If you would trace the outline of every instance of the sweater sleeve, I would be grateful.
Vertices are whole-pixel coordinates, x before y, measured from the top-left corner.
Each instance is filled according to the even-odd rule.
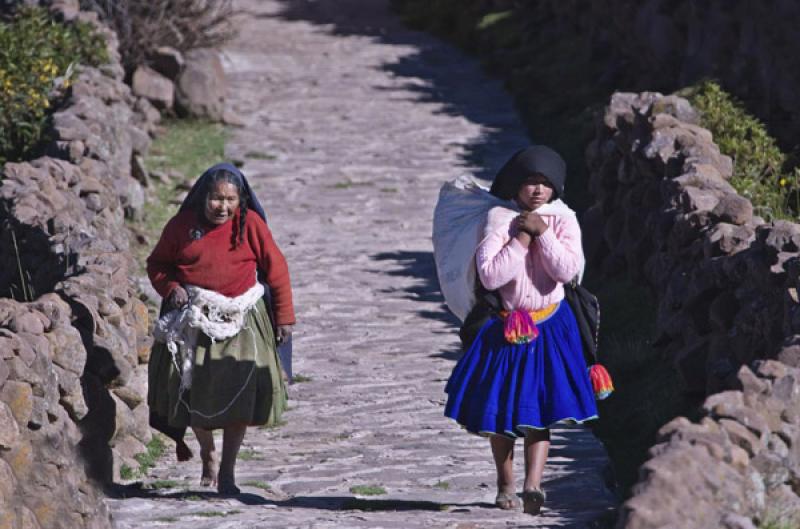
[[[539,249],[545,271],[552,279],[560,283],[566,283],[573,279],[580,269],[583,258],[580,227],[576,219],[569,217],[565,217],[535,239]]]
[[[247,224],[255,229],[249,230],[250,243],[255,253],[259,269],[263,271],[273,300],[274,310],[277,325],[291,325],[296,322],[293,305],[292,294],[288,266],[284,256],[276,244],[270,231],[263,219],[254,214],[252,221],[249,217]]]
[[[489,290],[495,290],[505,285],[514,278],[520,269],[524,267],[528,249],[513,236],[507,243],[509,228],[508,223],[494,223],[491,214],[484,240],[479,244],[476,254],[476,266],[479,278],[484,287]]]
[[[177,216],[170,219],[162,232],[158,242],[146,261],[146,270],[151,283],[157,292],[164,298],[168,297],[171,292],[180,284],[176,279],[176,269],[175,264],[178,244],[177,243],[178,223]]]

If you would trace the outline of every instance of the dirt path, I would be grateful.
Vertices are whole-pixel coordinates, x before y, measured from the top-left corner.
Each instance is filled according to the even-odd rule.
[[[287,424],[275,430],[250,429],[238,468],[238,480],[246,492],[238,498],[221,498],[198,485],[199,462],[179,466],[170,457],[161,461],[149,480],[175,480],[175,485],[141,497],[110,501],[118,527],[235,528],[458,527],[582,527],[611,507],[612,500],[602,486],[603,449],[589,433],[580,429],[557,430],[547,475],[548,506],[539,518],[493,509],[494,475],[487,441],[466,434],[443,416],[444,384],[458,354],[456,329],[438,294],[430,242],[432,212],[441,183],[465,171],[493,173],[506,156],[527,141],[508,96],[468,58],[431,37],[404,29],[391,15],[384,0],[324,0],[308,1],[244,0],[239,4],[250,13],[243,19],[241,37],[226,50],[232,107],[247,120],[247,127],[234,130],[228,144],[229,156],[246,160],[244,169],[268,211],[270,225],[291,266],[299,322],[295,338],[295,371],[312,379],[292,386]],[[381,486],[386,494],[360,497],[349,489],[360,486]]]

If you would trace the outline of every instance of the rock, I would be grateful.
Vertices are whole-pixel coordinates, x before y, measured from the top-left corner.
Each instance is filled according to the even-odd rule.
[[[156,125],[160,122],[161,115],[158,109],[145,97],[138,97],[134,107],[135,110],[144,122],[145,129],[152,134],[155,130]]]
[[[660,98],[652,104],[652,113],[657,115],[661,113],[665,113],[674,117],[677,121],[697,125],[699,122],[699,114],[691,105],[687,99],[673,95],[669,95]]]
[[[746,393],[754,393],[758,394],[766,392],[770,389],[770,385],[762,379],[755,375],[752,370],[746,366],[742,366],[739,371],[737,377],[740,382],[742,391]]]
[[[12,411],[5,402],[0,401],[0,454],[18,445],[21,440],[19,425]]]
[[[129,133],[131,140],[131,144],[132,150],[135,155],[147,155],[151,141],[147,132],[136,126],[129,126]]]
[[[695,187],[687,186],[682,190],[680,198],[681,205],[685,211],[710,211],[714,210],[720,202],[720,197],[716,192],[709,190],[705,190]]]
[[[177,81],[176,102],[177,109],[184,115],[209,118],[216,121],[220,121],[224,118],[225,104],[226,82],[224,70],[218,52],[208,49],[196,49],[187,53],[185,66]]]
[[[0,399],[7,404],[16,421],[20,425],[27,425],[33,413],[33,391],[30,385],[16,380],[8,380],[0,390]]]
[[[170,80],[147,66],[140,66],[134,71],[132,82],[132,90],[135,95],[145,98],[157,108],[163,110],[168,110],[173,107],[175,100],[175,87]]]
[[[132,175],[142,186],[146,187],[150,187],[150,178],[147,170],[145,166],[144,159],[138,154],[133,156],[132,163]]]
[[[744,225],[751,221],[753,216],[753,207],[750,201],[737,194],[730,193],[722,195],[718,204],[712,212],[722,222],[738,225]]]
[[[766,378],[774,380],[786,376],[789,372],[787,366],[779,362],[772,360],[765,360],[761,361],[757,361],[755,365],[755,370],[757,374]]]
[[[731,442],[743,449],[747,452],[750,457],[753,457],[761,452],[765,445],[761,440],[748,429],[737,421],[726,419],[720,419],[719,422],[723,429],[727,432]]]
[[[794,367],[800,368],[800,344],[792,344],[794,345],[784,346],[777,355],[777,360],[784,364]]]
[[[176,81],[184,66],[184,58],[180,51],[167,46],[162,46],[155,50],[149,59],[150,66],[157,72],[173,82]]]
[[[731,513],[727,513],[724,517],[722,521],[724,529],[757,529],[750,518]]]
[[[733,224],[724,223],[720,222],[712,227],[705,235],[705,239],[703,242],[703,255],[708,258],[726,255],[733,255],[749,247],[754,238],[754,230],[748,226],[737,226]]]

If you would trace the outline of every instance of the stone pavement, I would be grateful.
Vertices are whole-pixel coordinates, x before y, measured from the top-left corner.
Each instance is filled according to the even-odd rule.
[[[233,131],[228,143],[229,157],[245,160],[244,169],[267,210],[269,224],[291,267],[298,319],[294,342],[295,372],[311,379],[292,386],[286,424],[276,429],[249,429],[236,471],[244,495],[225,499],[199,486],[199,461],[177,465],[171,454],[158,464],[146,481],[173,480],[175,486],[109,502],[118,528],[395,528],[584,527],[614,505],[600,475],[607,461],[602,448],[589,432],[579,428],[556,430],[545,483],[550,498],[541,517],[494,510],[494,472],[487,440],[468,435],[443,416],[444,384],[458,354],[457,329],[438,292],[430,239],[432,212],[441,183],[467,171],[485,176],[493,174],[505,157],[527,141],[508,96],[468,57],[429,36],[407,30],[392,16],[385,0],[242,0],[241,36],[225,50],[231,106],[248,124]],[[360,486],[383,487],[385,494],[364,497],[350,490]]]

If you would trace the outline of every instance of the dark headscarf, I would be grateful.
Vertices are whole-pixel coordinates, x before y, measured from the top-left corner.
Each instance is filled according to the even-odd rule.
[[[194,184],[188,194],[179,208],[179,212],[195,207],[199,201],[205,200],[205,194],[208,190],[209,183],[214,173],[224,170],[232,175],[244,192],[247,197],[247,207],[257,213],[262,219],[266,221],[265,211],[256,197],[243,173],[237,167],[227,162],[223,162],[215,165],[206,170],[198,179]]]
[[[500,170],[496,176],[490,189],[490,193],[504,200],[510,200],[515,198],[521,185],[529,176],[539,173],[546,177],[554,189],[553,199],[563,196],[566,174],[566,164],[562,157],[551,148],[541,145],[535,145],[516,152]]]

